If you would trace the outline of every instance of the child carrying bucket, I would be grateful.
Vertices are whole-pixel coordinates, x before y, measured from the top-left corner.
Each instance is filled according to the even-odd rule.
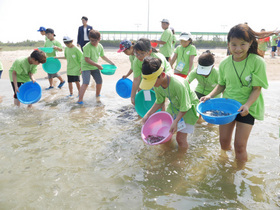
[[[127,40],[122,40],[124,41],[121,41],[120,45],[120,49],[117,51],[118,53],[123,52],[127,55],[129,56],[130,64],[131,62],[130,69],[127,74],[122,77],[124,79],[131,75],[133,72],[133,62],[135,58],[133,47],[133,43],[131,41]]]
[[[55,57],[58,59],[67,59],[67,71],[68,85],[70,94],[69,97],[73,96],[73,87],[72,83],[75,82],[78,91],[78,93],[80,89],[80,85],[81,65],[81,60],[83,56],[82,52],[73,44],[73,39],[67,36],[64,36],[63,39],[64,44],[67,46],[64,51],[64,56],[66,57]]]
[[[198,64],[197,68],[193,69],[187,77],[187,79],[190,84],[195,78],[198,82],[198,83],[195,89],[196,94],[199,99],[204,96],[209,94],[216,86],[218,84],[219,70],[214,67],[215,57],[214,59],[214,54],[207,50],[207,51],[200,55],[198,59]],[[215,97],[217,98],[221,96],[221,94],[219,94]]]
[[[196,111],[196,107],[199,101],[195,93],[191,90],[188,82],[181,77],[175,75],[165,74],[161,59],[157,58],[150,57],[146,57],[143,62],[142,69],[142,80],[140,86],[141,89],[146,90],[153,88],[156,94],[156,101],[150,110],[146,114],[142,120],[143,125],[150,116],[158,110],[165,103],[165,99],[168,98],[170,102],[167,108],[167,112],[173,116],[174,120],[169,131],[169,132],[173,134],[177,131],[176,139],[180,149],[187,152],[188,146],[187,137],[189,133],[194,133],[194,126],[198,119],[198,115]]]
[[[176,48],[173,56],[170,62],[170,63],[172,67],[176,60],[176,65],[174,69],[174,74],[178,75],[184,78],[188,77],[187,76],[194,67],[194,57],[197,55],[196,48],[192,43],[192,39],[191,34],[192,33],[184,32],[182,33],[181,33],[179,38],[180,42],[180,45]]]
[[[266,67],[265,62],[258,52],[258,43],[256,38],[260,37],[263,34],[253,31],[247,24],[240,24],[233,27],[229,32],[227,38],[229,48],[231,55],[221,62],[219,66],[219,79],[218,84],[213,91],[199,100],[203,102],[212,98],[223,92],[223,98],[229,98],[240,102],[242,105],[238,110],[240,113],[233,122],[223,125],[219,125],[220,141],[221,148],[224,150],[231,150],[231,139],[235,127],[235,135],[234,142],[235,156],[237,160],[242,162],[247,161],[247,144],[255,119],[263,120],[264,116],[264,101],[261,90],[263,88],[268,88],[268,83],[266,73]]]
[[[46,62],[46,54],[43,52],[39,50],[34,50],[29,57],[25,58],[19,58],[15,60],[11,67],[9,71],[9,75],[12,87],[14,91],[14,104],[18,106],[20,106],[20,102],[17,98],[17,94],[19,91],[19,87],[26,82],[30,81],[30,79],[33,83],[37,82],[33,76],[37,71],[37,66]],[[29,104],[28,107],[32,107],[32,104]]]

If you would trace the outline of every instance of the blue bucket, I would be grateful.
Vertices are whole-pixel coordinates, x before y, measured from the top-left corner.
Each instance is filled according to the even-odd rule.
[[[44,71],[50,74],[54,74],[58,72],[61,68],[61,62],[57,59],[53,57],[48,57],[46,63],[45,62],[42,66]]]
[[[150,109],[153,105],[156,100],[155,92],[152,90],[145,90],[146,91],[146,95],[144,91],[144,90],[142,90],[138,92],[135,97],[135,108],[137,113],[143,118],[145,115]],[[157,110],[160,111],[161,109]]]
[[[237,114],[239,114],[238,110],[242,105],[241,103],[233,99],[221,98],[214,98],[202,103],[202,102],[198,104],[197,108],[197,112],[202,116],[205,121],[212,124],[216,124],[220,125],[227,124],[235,120]],[[229,115],[223,116],[225,115],[219,116],[210,116],[204,113],[208,111],[217,111],[226,113]]]
[[[46,53],[52,53],[54,51],[53,47],[39,47],[38,49]]]
[[[127,78],[123,79],[123,78],[119,80],[118,81],[116,84],[116,91],[119,96],[123,98],[130,98],[131,96],[132,84],[134,83],[129,79]]]
[[[17,97],[20,102],[24,104],[33,104],[39,101],[41,97],[41,93],[42,91],[40,85],[36,82],[34,83],[31,81],[25,83],[19,87],[19,92],[17,93]]]
[[[103,64],[101,65],[103,68],[101,71],[102,74],[107,75],[113,75],[115,72],[117,68],[117,66],[109,64]]]

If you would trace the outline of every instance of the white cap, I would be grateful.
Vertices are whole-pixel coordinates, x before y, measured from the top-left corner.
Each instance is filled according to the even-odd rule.
[[[180,35],[179,40],[183,40],[188,41],[191,37],[192,39],[191,33],[189,32],[182,32]]]
[[[202,66],[198,64],[197,70],[197,74],[200,75],[208,76],[210,73],[214,65],[206,66]]]
[[[169,20],[168,19],[164,19],[160,22],[167,23],[169,24]]]
[[[68,36],[64,36],[63,39],[64,43],[65,42],[73,41],[73,39]]]

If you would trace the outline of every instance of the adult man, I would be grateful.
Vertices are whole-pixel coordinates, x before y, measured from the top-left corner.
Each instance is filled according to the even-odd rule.
[[[164,30],[160,38],[160,40],[152,40],[152,42],[156,42],[156,43],[160,44],[159,50],[166,58],[168,62],[173,52],[172,48],[173,34],[171,30],[169,28],[169,20],[167,19],[163,19],[161,22],[162,29]]]
[[[89,38],[88,37],[89,31],[93,29],[92,26],[88,25],[87,24],[88,18],[84,16],[83,16],[81,20],[82,20],[83,25],[79,27],[78,33],[77,44],[78,48],[80,45],[82,52],[83,50],[83,46],[87,43],[89,42]]]

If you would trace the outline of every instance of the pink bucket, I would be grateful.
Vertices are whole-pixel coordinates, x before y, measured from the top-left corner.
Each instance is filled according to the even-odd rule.
[[[163,111],[159,111],[151,115],[146,122],[142,127],[141,132],[141,136],[143,140],[146,144],[153,145],[162,144],[170,140],[172,136],[171,132],[170,134],[169,131],[171,126],[173,122],[173,119],[171,115],[167,112]],[[156,136],[161,136],[165,137],[161,140],[157,142],[153,143],[148,142],[146,139],[149,135]]]

